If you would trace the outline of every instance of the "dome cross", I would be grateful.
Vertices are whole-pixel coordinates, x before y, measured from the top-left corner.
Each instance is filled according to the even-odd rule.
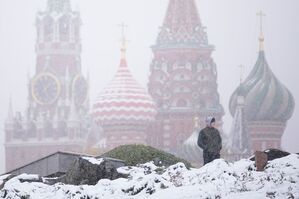
[[[260,10],[257,14],[258,18],[259,16],[260,24],[260,29],[259,44],[259,51],[263,51],[264,49],[264,42],[263,27],[263,17],[267,16],[261,11]]]
[[[126,47],[128,40],[126,40],[125,35],[125,28],[129,27],[123,22],[120,24],[119,25],[120,29],[121,28],[122,39],[121,37],[121,46],[122,44],[121,49],[121,58],[124,59],[125,59]]]

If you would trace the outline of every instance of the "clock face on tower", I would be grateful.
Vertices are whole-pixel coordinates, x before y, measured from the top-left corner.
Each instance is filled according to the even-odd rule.
[[[44,105],[46,105],[54,103],[58,97],[60,93],[60,83],[58,78],[52,74],[50,73],[41,73],[34,78],[31,85],[31,90],[33,99],[39,104]]]
[[[74,78],[73,83],[73,93],[76,106],[77,105],[81,105],[85,103],[87,99],[88,95],[88,84],[84,77],[80,75],[78,75]]]

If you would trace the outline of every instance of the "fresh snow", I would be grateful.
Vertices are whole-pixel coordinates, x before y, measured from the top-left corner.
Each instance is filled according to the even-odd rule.
[[[95,159],[97,158],[89,157],[81,157],[84,159],[90,162],[90,163],[99,165],[104,161],[103,158]]]
[[[0,184],[1,186],[3,182],[8,176],[9,178],[10,174],[4,174],[6,175],[1,175],[0,178]]]
[[[21,183],[19,179],[30,178],[35,177],[24,174],[11,179],[5,185],[0,193],[0,197],[5,198],[20,198],[30,196],[30,199],[51,198],[59,199],[64,198],[86,198],[99,199],[103,198],[112,199],[170,199],[188,199],[211,198],[233,199],[246,198],[252,198],[256,199],[263,198],[299,198],[299,155],[292,154],[288,156],[270,161],[263,172],[257,172],[253,161],[245,159],[232,163],[227,162],[222,159],[216,160],[198,169],[194,168],[188,170],[183,163],[178,163],[167,168],[156,167],[153,163],[148,163],[140,165],[136,167],[122,167],[118,169],[118,172],[129,175],[128,179],[122,178],[114,180],[103,179],[93,186],[83,185],[79,186],[67,185],[60,183],[51,186],[36,182],[25,182]]]

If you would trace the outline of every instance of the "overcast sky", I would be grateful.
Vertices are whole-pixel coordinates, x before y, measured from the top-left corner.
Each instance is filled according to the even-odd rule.
[[[253,67],[257,57],[258,43],[258,21],[256,15],[257,11],[262,10],[267,14],[264,20],[265,48],[267,61],[274,73],[292,93],[295,99],[296,105],[293,116],[289,121],[282,139],[282,148],[292,152],[299,152],[299,131],[296,123],[299,119],[298,105],[299,93],[298,74],[299,60],[299,0],[197,0],[197,5],[203,25],[207,27],[209,42],[217,47],[212,55],[218,67],[218,81],[221,103],[224,107],[226,114],[224,118],[224,129],[227,133],[230,127],[231,119],[228,109],[229,97],[238,84],[239,80],[239,64],[245,65],[245,75],[247,75]],[[120,54],[120,29],[117,25],[124,21],[128,26],[126,34],[129,41],[127,58],[130,69],[134,76],[142,85],[146,86],[149,73],[149,65],[153,56],[150,47],[154,43],[166,12],[168,0],[71,0],[73,8],[80,10],[83,23],[82,30],[82,65],[84,75],[89,69],[90,73],[91,89],[90,96],[92,102],[97,93],[110,81],[118,66]],[[0,173],[4,172],[4,149],[3,144],[4,134],[3,129],[8,107],[9,95],[12,96],[14,111],[24,111],[27,97],[27,74],[29,70],[32,77],[35,67],[35,53],[34,49],[36,34],[36,30],[34,25],[36,12],[45,8],[46,0],[0,0],[0,124],[1,128],[0,135]]]

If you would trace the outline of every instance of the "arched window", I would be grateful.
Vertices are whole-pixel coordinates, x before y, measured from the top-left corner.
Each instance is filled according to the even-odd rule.
[[[176,61],[173,65],[173,70],[174,70],[178,69],[178,63]]]
[[[54,35],[54,20],[49,16],[45,18],[44,21],[44,40],[45,42],[49,42],[53,41]]]
[[[201,61],[197,64],[197,71],[199,72],[203,69],[203,65]]]
[[[70,31],[70,22],[69,17],[65,16],[64,16],[60,19],[59,24],[59,35],[60,41],[69,41]]]
[[[154,60],[153,63],[153,65],[155,70],[160,70],[161,69],[161,65],[159,61],[158,60]]]
[[[193,69],[192,68],[192,64],[189,62],[186,63],[186,68],[189,70]]]
[[[57,132],[59,137],[63,137],[67,136],[67,126],[65,121],[59,121],[58,126]]]
[[[168,68],[168,66],[166,62],[162,62],[162,70],[165,72],[167,72]]]
[[[75,42],[78,42],[80,39],[80,20],[77,18],[73,20],[72,23],[72,31],[73,29],[72,34],[73,34],[72,36]]]

